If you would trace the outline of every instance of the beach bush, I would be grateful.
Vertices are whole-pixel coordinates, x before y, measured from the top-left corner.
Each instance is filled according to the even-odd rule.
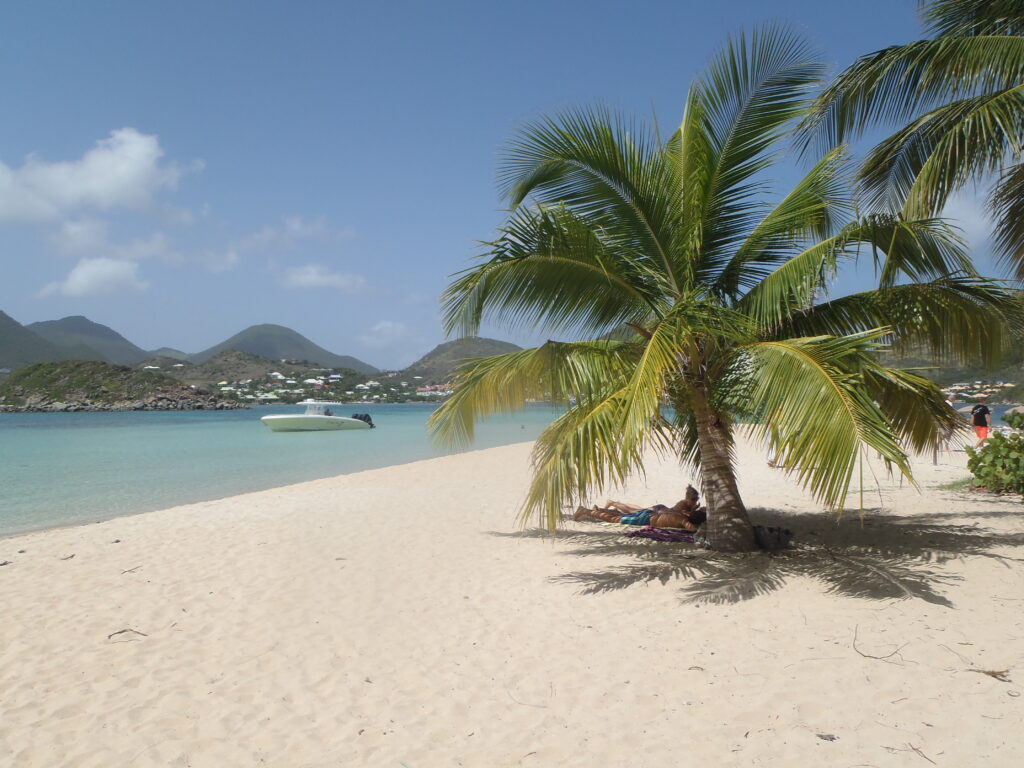
[[[1002,417],[1003,421],[1013,429],[1024,429],[1024,412],[1007,412]]]
[[[967,447],[968,469],[973,473],[976,486],[982,486],[993,492],[1001,492],[1024,493],[1024,435],[1018,433],[1007,435],[996,431],[979,449]]]

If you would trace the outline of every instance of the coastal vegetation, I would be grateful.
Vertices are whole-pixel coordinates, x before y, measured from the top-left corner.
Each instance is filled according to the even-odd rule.
[[[735,478],[733,437],[741,422],[773,452],[778,462],[828,507],[842,508],[859,461],[870,452],[909,477],[908,451],[927,447],[959,421],[932,380],[881,362],[879,350],[925,349],[932,359],[992,367],[999,362],[1020,326],[1019,303],[1003,285],[978,274],[956,229],[918,204],[876,211],[846,183],[849,166],[845,146],[829,146],[790,191],[778,196],[765,180],[794,127],[816,114],[815,94],[825,70],[802,40],[782,28],[768,27],[728,42],[689,90],[680,127],[666,139],[642,123],[597,109],[575,111],[527,125],[508,148],[499,175],[512,213],[475,265],[456,276],[444,295],[444,319],[449,332],[474,334],[484,320],[552,329],[587,341],[549,342],[538,348],[494,356],[460,369],[455,392],[430,420],[437,439],[457,443],[471,439],[475,420],[492,412],[515,409],[528,396],[572,397],[576,403],[541,435],[533,452],[534,477],[522,513],[555,528],[565,507],[641,470],[648,449],[670,454],[701,473],[708,515],[706,537],[713,550],[754,550],[756,538]],[[849,262],[875,271],[874,289],[832,297],[835,276]],[[634,332],[627,340],[608,335],[624,324]],[[910,193],[896,185],[890,197]]]
[[[989,437],[981,448],[967,447],[968,456],[967,467],[974,476],[973,485],[997,493],[1007,493],[1024,494],[1024,433],[1017,431],[1007,434],[996,432]]]
[[[143,370],[96,361],[69,361],[35,364],[21,369],[0,381],[0,410],[13,411],[162,410],[227,409],[239,406],[206,390],[190,387],[158,372]]]
[[[112,401],[123,403],[164,393],[168,385],[188,385],[193,395],[197,390],[216,393],[218,401],[247,405],[266,403],[296,403],[308,398],[328,399],[346,402],[438,402],[451,394],[447,383],[463,361],[499,351],[519,350],[515,345],[491,339],[474,337],[441,344],[404,370],[369,375],[344,367],[329,368],[308,360],[275,360],[230,348],[197,365],[180,358],[160,356],[141,361],[131,369],[119,367],[120,374],[111,376],[109,363],[83,361],[58,363],[21,369],[8,377],[0,377],[0,396],[7,395],[0,403],[10,409],[109,410]],[[109,379],[126,384],[117,393],[110,391]]]

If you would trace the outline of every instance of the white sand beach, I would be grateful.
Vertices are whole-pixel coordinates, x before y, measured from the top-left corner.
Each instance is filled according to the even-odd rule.
[[[413,768],[444,766],[1016,766],[1024,764],[1024,509],[1019,501],[936,487],[965,476],[963,452],[916,465],[922,492],[894,481],[866,494],[864,526],[853,511],[837,524],[750,445],[740,445],[741,487],[756,522],[784,523],[796,533],[800,548],[774,557],[708,557],[691,547],[625,539],[617,527],[572,522],[556,537],[517,532],[514,517],[529,478],[527,443],[312,482],[90,525],[0,539],[0,653],[0,766],[387,766]],[[611,495],[645,503],[676,501],[691,476],[667,463]],[[738,601],[712,587],[748,583],[757,595]],[[712,575],[680,579],[687,568],[703,568]],[[699,593],[719,602],[686,601]]]

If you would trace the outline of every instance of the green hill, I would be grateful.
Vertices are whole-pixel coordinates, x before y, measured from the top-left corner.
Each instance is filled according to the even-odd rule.
[[[221,352],[232,349],[253,354],[275,361],[287,360],[304,361],[324,367],[348,368],[366,374],[377,373],[378,369],[351,356],[339,355],[329,352],[293,330],[282,326],[270,324],[263,324],[250,327],[219,344],[189,357],[190,362],[198,364],[211,359]]]
[[[173,367],[174,361],[167,358],[155,358],[145,363],[160,365],[163,373],[188,383],[202,383],[211,384],[221,381],[235,382],[251,379],[257,380],[266,378],[268,374],[275,371],[289,377],[302,376],[310,371],[310,365],[294,365],[273,360],[254,354],[228,348],[205,362],[194,364],[187,362],[180,368]]]
[[[466,359],[484,357],[516,351],[522,348],[508,342],[478,337],[469,337],[439,344],[430,352],[415,362],[402,372],[403,377],[421,376],[424,384],[438,384],[448,380],[461,361]]]
[[[139,370],[98,361],[64,361],[34,364],[14,372],[0,383],[0,409],[13,410],[77,411],[82,410],[171,410],[216,409],[235,407],[207,391],[194,389],[159,372]]]
[[[147,352],[147,357],[152,358],[161,358],[172,359],[180,361],[184,361],[188,359],[189,355],[186,353],[176,349],[167,347],[161,347],[161,348]]]
[[[67,358],[66,351],[60,349],[55,345],[23,326],[0,310],[0,367],[15,370],[34,363],[54,361]]]
[[[82,316],[70,316],[58,320],[33,323],[25,327],[29,330],[53,344],[68,351],[62,359],[97,359],[116,364],[132,364],[144,359],[149,355],[146,351],[133,344],[111,328],[92,321]]]

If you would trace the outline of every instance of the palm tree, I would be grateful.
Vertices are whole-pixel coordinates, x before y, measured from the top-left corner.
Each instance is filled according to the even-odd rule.
[[[472,440],[474,420],[490,413],[519,408],[528,397],[575,398],[575,405],[548,427],[534,446],[533,477],[522,519],[537,514],[550,529],[558,524],[562,506],[641,470],[646,450],[666,452],[701,470],[710,546],[731,552],[755,549],[753,530],[737,486],[732,450],[735,426],[743,421],[822,502],[841,508],[860,452],[871,449],[905,474],[910,472],[902,440],[921,449],[953,418],[937,388],[919,375],[882,366],[874,353],[882,344],[924,343],[942,354],[997,356],[1007,340],[1006,292],[976,275],[957,235],[939,219],[905,220],[885,214],[853,221],[841,149],[826,154],[789,193],[769,205],[764,177],[793,122],[803,116],[823,70],[805,44],[782,28],[767,28],[727,44],[690,89],[681,126],[666,142],[642,125],[593,108],[528,125],[508,149],[500,177],[511,204],[510,217],[475,265],[456,276],[444,295],[444,319],[449,333],[474,334],[486,317],[597,340],[560,342],[471,362],[457,374],[455,392],[431,418],[437,438],[456,443]],[[871,257],[880,276],[878,289],[822,301],[841,260]]]
[[[863,56],[841,73],[819,98],[815,110],[801,127],[804,143],[819,148],[839,145],[874,125],[900,125],[900,129],[871,150],[859,173],[867,201],[876,210],[898,211],[911,218],[938,215],[952,193],[968,182],[997,178],[988,202],[996,218],[996,245],[1005,262],[1014,267],[1018,278],[1024,278],[1024,29],[1024,0],[934,0],[922,3],[922,16],[930,38],[888,48]]]

